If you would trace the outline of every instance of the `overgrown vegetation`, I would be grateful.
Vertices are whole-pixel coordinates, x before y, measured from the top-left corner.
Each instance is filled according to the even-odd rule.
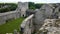
[[[29,9],[35,10],[36,9],[40,9],[40,8],[43,4],[36,3],[36,4],[33,2],[29,2]]]
[[[16,10],[17,6],[17,4],[13,3],[0,3],[0,13],[11,11]]]
[[[7,22],[6,24],[0,25],[0,34],[12,33],[13,33],[15,28],[16,29],[19,31],[20,25],[24,19],[25,18],[20,17],[22,18],[15,19]]]

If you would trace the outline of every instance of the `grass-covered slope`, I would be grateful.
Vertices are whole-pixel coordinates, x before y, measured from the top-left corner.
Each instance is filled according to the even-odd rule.
[[[13,33],[14,29],[17,29],[19,31],[20,24],[21,24],[24,18],[17,18],[19,19],[12,20],[6,23],[7,24],[0,25],[0,34],[12,33]]]

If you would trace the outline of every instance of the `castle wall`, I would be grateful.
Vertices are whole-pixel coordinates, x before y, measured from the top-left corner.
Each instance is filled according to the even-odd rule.
[[[32,34],[34,31],[33,20],[33,18],[34,14],[31,15],[25,19],[22,23],[20,27],[21,31],[21,33],[26,34]]]
[[[52,13],[53,15],[53,10],[51,6],[47,5],[43,5],[40,9],[36,10],[35,17],[35,21],[34,19],[36,31],[38,31],[38,30],[42,25],[44,22],[43,21],[47,18],[51,17]],[[37,28],[37,26],[38,26],[38,27]]]
[[[35,14],[34,20],[34,24],[37,32],[38,30],[42,25],[45,18],[46,18],[45,13],[44,11],[38,10],[37,10]],[[38,27],[37,28],[37,26],[38,26]]]
[[[9,11],[11,12],[1,13],[0,14],[0,25],[7,23],[6,22],[6,20],[13,19],[19,18],[20,17],[20,13],[16,11]]]
[[[46,17],[48,17],[52,15],[53,13],[53,6],[47,5],[49,4],[45,4],[40,8],[43,9],[45,12]]]

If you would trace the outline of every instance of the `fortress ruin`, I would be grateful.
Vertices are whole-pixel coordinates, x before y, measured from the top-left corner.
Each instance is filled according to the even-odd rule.
[[[22,2],[18,2],[18,6],[17,9],[15,11],[5,12],[5,13],[0,13],[0,25],[5,24],[7,20],[9,20],[9,19],[15,19],[20,17],[24,17],[27,16],[27,12],[29,12],[28,14],[28,17],[25,20],[23,20],[22,24],[20,25],[21,28],[20,29],[21,29],[21,32],[23,32],[23,34],[32,34],[35,30],[36,34],[40,34],[40,28],[41,30],[44,30],[45,26],[47,26],[46,28],[47,28],[47,30],[49,30],[49,32],[47,32],[47,34],[51,34],[51,33],[49,29],[50,29],[50,25],[52,25],[53,26],[53,28],[55,30],[54,28],[56,28],[58,30],[56,27],[54,27],[55,25],[52,24],[55,24],[56,20],[60,19],[60,5],[59,4],[55,4],[55,6],[53,4],[43,4],[41,8],[36,10],[28,10],[30,8],[28,7],[28,2],[24,2],[23,4]],[[43,31],[41,32],[41,34],[44,34]],[[58,33],[60,34],[59,32],[60,32],[60,28]],[[54,30],[52,33],[54,33],[54,32],[56,33]],[[48,22],[50,25],[47,24]],[[30,13],[29,11],[31,11]],[[26,12],[26,11],[28,11]],[[35,11],[33,12],[33,11]],[[49,28],[48,27],[49,26]],[[52,30],[52,28],[51,29]],[[47,20],[46,20],[47,19]],[[46,23],[46,24],[45,23]],[[60,25],[60,24],[59,25]],[[59,26],[60,27],[60,26]]]

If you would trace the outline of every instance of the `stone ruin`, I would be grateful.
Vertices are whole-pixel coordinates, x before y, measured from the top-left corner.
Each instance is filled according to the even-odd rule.
[[[59,18],[60,18],[60,7],[59,4],[58,5],[56,4],[57,7],[54,6],[53,4],[45,4],[40,9],[37,9],[37,10],[28,10],[29,7],[28,7],[28,2],[24,2],[23,4],[22,2],[18,2],[18,6],[17,9],[15,11],[6,12],[6,13],[0,13],[0,25],[5,24],[6,23],[6,20],[9,20],[9,19],[15,19],[20,17],[24,17],[27,16],[27,12],[28,12],[28,17],[22,22],[21,26],[20,26],[21,28],[20,29],[21,29],[21,32],[23,32],[23,34],[32,34],[34,31],[38,32],[39,31],[39,33],[38,34],[42,33],[43,34],[43,32],[45,32],[48,31],[47,34],[52,34],[53,33],[53,34],[56,34],[58,32],[58,34],[59,34],[60,31],[60,28],[59,27],[60,24],[58,26],[56,22],[58,20],[59,23]],[[41,29],[41,32],[40,32],[40,29]],[[47,23],[46,25],[45,23]],[[45,25],[43,25],[44,23]],[[41,27],[43,28],[41,29]],[[32,11],[34,11],[32,12]],[[54,30],[52,31],[52,30]],[[27,11],[28,10],[28,11]],[[27,12],[26,12],[27,11]],[[31,11],[31,12],[30,12]],[[32,13],[32,14],[31,14]],[[46,19],[47,19],[47,20]],[[46,20],[46,21],[45,20]],[[43,26],[42,25],[43,25]],[[55,26],[56,25],[56,26]],[[59,31],[59,32],[58,31]]]
[[[21,17],[25,17],[26,15],[26,11],[29,7],[28,6],[28,2],[18,2],[18,5],[17,10],[21,12],[20,13]]]
[[[25,19],[22,23],[20,27],[21,32],[19,33],[24,34],[32,34],[34,32],[34,28],[33,21],[34,14],[31,15]]]
[[[53,6],[53,4],[45,4],[40,9],[35,10],[34,16],[33,16],[34,17],[33,20],[32,20],[33,22],[32,22],[32,25],[33,25],[33,33],[35,30],[37,33],[36,34],[45,34],[46,33],[46,34],[59,34],[60,30],[59,26],[56,24],[57,19],[59,21],[60,16],[59,17],[60,13],[59,13],[60,8],[59,5],[56,5],[57,7]],[[30,31],[28,30],[28,31],[25,31],[27,29],[27,26],[25,26],[25,28],[22,29],[25,29],[23,32],[23,34],[32,34],[32,31]],[[28,25],[28,27],[29,27],[29,24],[24,24],[24,25]],[[26,23],[28,22],[28,23],[30,23],[30,22],[28,22],[29,20],[26,21]],[[25,23],[24,21],[22,23]],[[29,29],[32,29],[32,28],[29,28]],[[25,32],[28,32],[28,33]],[[52,30],[54,30],[52,31]],[[59,7],[59,8],[58,7]],[[32,14],[31,14],[32,15]],[[29,16],[28,17],[29,17]],[[32,18],[32,17],[31,17]],[[21,27],[21,26],[20,27]],[[23,27],[23,26],[22,26]],[[26,29],[25,29],[26,28]],[[29,31],[29,32],[28,31]]]
[[[17,11],[9,11],[11,12],[1,13],[0,14],[0,25],[5,24],[8,20],[15,19],[20,17],[20,13]]]
[[[44,22],[44,23],[37,33],[35,34],[60,34],[60,19],[46,19]]]
[[[23,2],[18,2],[18,6],[16,10],[15,11],[11,11],[3,13],[0,13],[0,25],[5,24],[8,20],[17,19],[15,18],[25,17],[26,15],[26,11],[28,8],[28,3],[27,2],[21,3]]]

